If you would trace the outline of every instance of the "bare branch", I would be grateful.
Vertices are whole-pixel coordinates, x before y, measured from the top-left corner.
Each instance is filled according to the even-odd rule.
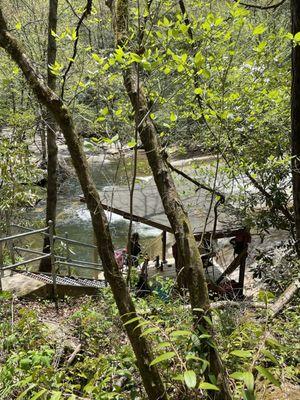
[[[67,76],[72,66],[77,55],[77,48],[79,40],[79,34],[80,28],[85,18],[86,18],[91,14],[92,6],[92,0],[87,0],[87,3],[85,9],[78,22],[76,29],[76,38],[74,42],[73,53],[73,54],[66,70],[63,76],[62,83],[61,93],[61,97],[63,100],[65,87]]]

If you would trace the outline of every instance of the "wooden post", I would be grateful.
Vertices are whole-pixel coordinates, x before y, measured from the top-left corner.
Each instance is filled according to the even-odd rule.
[[[70,260],[70,252],[69,243],[67,239],[66,242],[66,261],[69,262]],[[67,271],[68,271],[67,273],[70,278],[71,274],[71,268],[69,264],[67,267]],[[69,233],[65,232],[65,238],[68,239],[68,234]]]
[[[243,252],[236,256],[234,259],[226,269],[216,281],[215,283],[218,284],[223,280],[225,276],[229,275],[234,272],[242,262],[244,258],[246,261],[247,253],[247,249],[244,249]]]
[[[4,277],[3,264],[3,242],[0,241],[0,292],[2,292],[2,278]]]
[[[244,284],[245,270],[246,264],[247,252],[242,258],[240,263],[239,278],[239,296],[243,296]]]
[[[167,233],[168,232],[164,231],[162,233],[162,262],[165,262],[166,260],[166,247]]]
[[[54,228],[53,221],[49,220],[48,224],[49,228],[49,232],[50,252],[51,272],[52,276],[53,284],[53,299],[55,303],[56,308],[58,311],[58,303],[57,292],[56,273],[55,261],[54,248],[54,237],[53,239],[54,233]]]

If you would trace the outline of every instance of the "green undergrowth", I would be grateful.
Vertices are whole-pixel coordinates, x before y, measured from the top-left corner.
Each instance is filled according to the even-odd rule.
[[[111,399],[146,399],[131,347],[109,290],[104,288],[97,297],[86,297],[76,300],[68,299],[58,305],[60,314],[56,315],[53,304],[45,301],[28,302],[18,300],[5,293],[1,294],[0,321],[0,399],[6,400],[15,399],[35,400],[84,399],[106,400]],[[277,389],[276,399],[286,385],[297,385],[297,330],[300,321],[296,310],[293,306],[273,321],[267,310],[250,311],[244,307],[220,309],[212,313],[212,319],[216,334],[214,338],[204,329],[196,335],[193,329],[189,308],[182,299],[172,298],[167,301],[155,294],[145,299],[135,299],[139,317],[130,323],[138,322],[145,336],[151,341],[154,355],[153,364],[157,364],[162,375],[171,399],[209,399],[218,389],[217,378],[210,374],[207,347],[216,345],[228,370],[230,381],[235,399],[260,399]],[[270,295],[264,297],[267,305]]]

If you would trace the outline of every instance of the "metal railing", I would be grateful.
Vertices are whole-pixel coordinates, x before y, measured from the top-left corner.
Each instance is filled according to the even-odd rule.
[[[54,230],[53,221],[48,221],[48,227],[38,229],[34,229],[14,224],[10,226],[20,229],[25,230],[25,232],[0,238],[0,291],[2,291],[2,281],[4,277],[4,271],[9,270],[14,270],[21,266],[28,265],[46,258],[50,258],[51,271],[53,286],[53,298],[57,304],[57,286],[56,282],[57,272],[58,271],[57,266],[62,265],[67,267],[67,275],[71,277],[71,267],[99,271],[103,271],[101,264],[97,262],[92,262],[74,259],[71,258],[70,244],[88,248],[94,250],[93,261],[97,261],[98,257],[96,253],[97,249],[95,245],[78,241],[69,238],[67,232],[64,237],[62,236],[54,235]],[[36,234],[41,234],[49,237],[49,253],[45,253],[37,250],[14,245],[14,240],[18,240]],[[34,254],[38,256],[19,262],[15,262],[15,251]],[[55,255],[54,244],[55,241],[59,241],[65,243],[65,256]],[[4,265],[3,244],[7,242],[12,264],[8,265]]]

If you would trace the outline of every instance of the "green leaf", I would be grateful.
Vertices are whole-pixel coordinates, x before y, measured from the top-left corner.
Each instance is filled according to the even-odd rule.
[[[94,53],[93,52],[92,57],[98,64],[102,65],[104,61],[105,60],[98,55],[99,54]]]
[[[279,348],[283,346],[274,338],[267,338],[265,342],[265,344],[271,347],[274,347]]]
[[[58,38],[59,37],[55,31],[51,30],[51,35],[56,38]]]
[[[207,334],[202,334],[197,338],[202,339],[206,339],[211,338],[211,335]]]
[[[147,329],[139,336],[142,337],[158,331],[160,330],[159,327],[152,327]]]
[[[123,49],[119,46],[115,51],[116,55],[115,57],[117,61],[121,62],[125,54],[124,53]]]
[[[255,51],[259,53],[263,52],[263,51],[265,48],[267,44],[267,42],[266,41],[262,41],[258,46],[254,48]]]
[[[177,120],[177,115],[173,112],[171,112],[170,115],[170,119],[173,123],[174,122]]]
[[[155,358],[150,364],[150,366],[152,366],[164,361],[172,359],[176,354],[175,352],[166,352]]]
[[[135,53],[132,53],[130,54],[132,61],[139,63],[143,60],[142,59],[139,55]]]
[[[23,400],[21,399],[25,398],[26,394],[36,386],[36,384],[31,384],[30,386],[17,397],[16,400]]]
[[[77,34],[75,29],[73,29],[71,34],[71,38],[74,42],[77,38]]]
[[[19,21],[18,21],[15,26],[15,27],[17,30],[21,30],[22,26],[21,22]]]
[[[151,322],[149,321],[143,321],[141,322],[137,325],[136,326],[134,329],[135,330],[141,327],[149,324]]]
[[[107,115],[109,112],[109,111],[108,107],[104,107],[101,111],[102,116],[103,115]]]
[[[104,116],[99,116],[96,120],[96,122],[102,122],[106,120],[106,117]]]
[[[111,140],[113,143],[118,141],[119,139],[119,135],[117,134],[115,135],[111,138]]]
[[[29,369],[30,366],[31,368],[32,362],[30,358],[24,358],[20,360],[20,368],[25,370]]]
[[[124,326],[131,324],[134,322],[135,322],[141,319],[141,317],[139,316],[132,318],[124,323]]]
[[[208,382],[202,382],[199,384],[199,388],[205,390],[212,390],[219,391],[220,389],[216,386]]]
[[[30,397],[30,399],[28,400],[35,400],[39,398],[46,392],[48,391],[45,389],[43,389],[41,390],[34,395],[35,396]]]
[[[184,380],[188,388],[193,388],[195,387],[197,382],[197,378],[195,372],[192,370],[188,370],[184,372]]]
[[[185,63],[186,63],[188,56],[185,52],[181,57],[182,62]]]
[[[208,316],[205,316],[203,317],[206,322],[211,326],[213,325],[212,321],[211,320]]]
[[[188,354],[186,355],[186,359],[187,361],[191,360],[202,361],[207,361],[199,357],[194,355],[195,354]]]
[[[231,354],[238,357],[243,358],[247,358],[252,356],[252,355],[251,351],[245,350],[235,350],[230,353]]]
[[[280,387],[280,383],[269,371],[269,370],[261,366],[255,366],[256,370],[264,377],[267,379],[276,386],[279,387]]]
[[[127,146],[130,148],[132,148],[136,146],[137,144],[137,143],[134,139],[132,140],[128,142],[127,141]]]
[[[160,349],[171,346],[171,343],[169,342],[161,342],[157,344],[156,348],[159,349]]]
[[[185,336],[189,336],[193,333],[191,331],[185,330],[177,330],[170,333],[171,338],[172,337]]]
[[[95,148],[94,144],[90,143],[92,142],[86,141],[84,142],[84,146],[87,150],[94,151],[95,149]]]
[[[248,390],[252,392],[254,389],[254,378],[252,373],[248,371],[245,372],[239,371],[229,375],[234,379],[243,381],[248,389]]]
[[[62,393],[57,391],[53,391],[55,392],[52,392],[52,396],[51,396],[50,400],[60,400],[62,396]]]
[[[94,379],[92,379],[87,383],[88,384],[84,386],[83,391],[86,393],[91,394],[95,389],[95,384]]]
[[[259,301],[261,301],[265,303],[267,305],[273,298],[274,300],[275,295],[271,292],[270,291],[266,291],[260,290],[258,296]],[[269,158],[268,156],[268,160],[272,161],[276,158],[272,155]]]
[[[253,33],[254,35],[258,35],[264,33],[266,31],[266,27],[265,27],[261,25],[257,26],[255,29],[254,27]]]
[[[202,88],[196,88],[194,91],[195,94],[200,95],[204,92],[203,91]]]
[[[184,382],[184,378],[182,374],[179,374],[175,376],[174,375],[173,380],[177,381]]]
[[[266,358],[267,358],[275,364],[278,364],[278,362],[274,355],[268,350],[267,349],[263,349],[262,352],[262,354],[264,354]]]
[[[201,52],[202,51],[198,51],[195,56],[194,60],[195,64],[196,67],[198,68],[203,65],[204,61],[205,61],[204,57]]]
[[[294,40],[297,42],[300,42],[300,32],[297,32],[294,36]]]

